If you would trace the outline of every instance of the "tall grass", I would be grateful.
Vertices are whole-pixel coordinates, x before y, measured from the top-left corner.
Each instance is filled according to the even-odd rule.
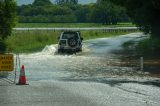
[[[60,31],[56,31],[50,30],[52,31],[46,30],[35,30],[31,31],[16,31],[12,33],[12,35],[8,37],[6,41],[7,45],[7,50],[8,52],[21,53],[25,53],[36,52],[40,51],[47,45],[56,44],[58,43],[58,39],[57,39],[61,32]],[[81,35],[84,39],[84,40],[97,38],[106,37],[116,36],[130,33],[132,32],[110,32],[94,31],[81,31]]]
[[[57,38],[59,34],[59,32],[47,31],[16,31],[18,32],[14,32],[11,36],[8,37],[6,41],[7,45],[7,51],[12,52],[24,52],[28,53],[29,52],[36,52],[42,50],[42,49],[45,45],[49,45],[54,43],[57,42]]]
[[[159,56],[160,52],[160,39],[158,38],[151,38],[149,39],[145,39],[140,41],[138,44],[136,48],[136,51],[140,54],[145,56],[149,56],[154,57],[155,56]]]
[[[150,37],[152,38],[149,38],[143,39],[137,42],[138,41],[128,41],[126,42],[122,45],[124,49],[123,53],[124,52],[128,54],[131,53],[129,54],[140,56],[153,58],[151,57],[159,57],[160,51],[160,39],[158,38]]]

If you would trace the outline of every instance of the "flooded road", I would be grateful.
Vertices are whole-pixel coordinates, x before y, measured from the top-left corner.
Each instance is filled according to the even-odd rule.
[[[0,79],[0,106],[64,106],[159,106],[160,102],[160,88],[160,79],[158,78],[149,77],[147,73],[143,72],[132,67],[118,65],[121,61],[118,55],[114,54],[113,55],[113,51],[118,51],[122,49],[121,45],[126,41],[143,39],[144,34],[138,33],[131,33],[133,34],[124,35],[112,38],[104,38],[89,40],[83,42],[83,52],[72,55],[56,55],[57,45],[49,45],[45,47],[42,51],[38,53],[28,54],[20,54],[20,62],[25,65],[25,69],[28,85],[24,86],[20,86],[13,84],[8,84],[4,83],[4,81]],[[14,77],[12,75],[8,77]]]
[[[26,69],[26,74],[28,78],[30,81],[41,80],[66,80],[95,79],[100,78],[105,79],[103,78],[121,77],[134,76],[132,77],[139,75],[144,75],[144,73],[140,71],[135,70],[134,67],[128,67],[120,66],[117,64],[121,61],[120,60],[117,55],[116,55],[111,52],[115,51],[123,49],[121,48],[122,44],[127,41],[134,40],[138,40],[142,38],[143,34],[141,33],[131,33],[133,34],[124,35],[112,38],[102,38],[84,41],[83,44],[83,52],[72,55],[55,55],[55,54],[57,50],[57,45],[49,45],[45,47],[42,51],[42,52],[30,54],[21,54],[20,56],[21,64],[24,64]]]

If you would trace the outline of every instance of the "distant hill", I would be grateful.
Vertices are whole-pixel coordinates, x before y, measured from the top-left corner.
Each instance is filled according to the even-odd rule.
[[[30,4],[33,3],[34,0],[16,0],[18,5],[26,4]],[[93,3],[97,1],[95,0],[79,0],[79,3],[82,4]],[[54,3],[55,0],[49,0],[53,3]]]

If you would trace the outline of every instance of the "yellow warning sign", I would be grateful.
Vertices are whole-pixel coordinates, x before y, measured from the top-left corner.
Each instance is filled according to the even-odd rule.
[[[13,55],[11,54],[8,54],[4,55],[0,55],[0,71],[13,71]]]

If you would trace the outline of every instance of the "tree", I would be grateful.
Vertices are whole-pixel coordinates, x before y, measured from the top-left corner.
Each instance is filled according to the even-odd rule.
[[[92,12],[92,20],[97,23],[108,24],[117,24],[118,21],[122,20],[122,17],[124,20],[126,17],[127,16],[123,14],[127,14],[125,13],[125,9],[124,9],[120,6],[115,5],[114,3],[109,0],[97,0],[97,3],[96,3]],[[124,16],[125,18],[123,18]],[[124,15],[121,15],[122,14]]]
[[[89,16],[87,16],[91,9],[91,7],[90,9],[88,5],[83,5],[85,6],[81,5],[78,7],[76,7],[78,8],[74,11],[78,22],[87,22],[88,21],[87,18]]]
[[[29,5],[26,5],[18,6],[17,11],[19,12],[17,13],[19,17],[19,22],[23,22],[38,23],[42,23],[59,22],[76,22],[77,20],[74,13],[71,8],[67,5],[55,5],[53,4],[49,6],[48,5],[44,6],[36,6],[33,4]]]
[[[15,25],[16,13],[16,4],[14,0],[3,0],[3,1],[1,0],[0,3],[0,53],[5,51],[6,47],[5,40],[6,37],[7,39],[7,36],[11,35],[12,29]]]
[[[112,0],[110,1],[114,1],[113,2],[126,7],[129,15],[132,19],[134,23],[138,25],[145,33],[151,33],[152,35],[153,36],[160,37],[160,19],[159,21],[160,17],[160,0]]]
[[[49,0],[35,0],[33,3],[33,5],[38,6],[45,6],[52,5],[52,2]]]
[[[56,0],[56,3],[59,4],[78,4],[78,0]]]
[[[0,39],[4,39],[8,36],[11,35],[12,29],[15,25],[16,15],[16,4],[14,0],[2,0],[4,1],[0,1]]]

